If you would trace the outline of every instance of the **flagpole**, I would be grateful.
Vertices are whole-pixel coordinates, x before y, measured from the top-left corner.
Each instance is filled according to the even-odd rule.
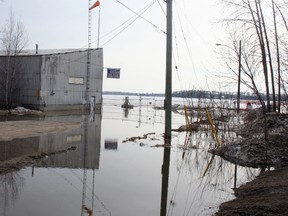
[[[100,34],[100,18],[101,6],[99,6],[99,10],[98,21],[98,35],[97,44],[97,48],[99,48]]]
[[[91,0],[88,0],[88,40],[87,57],[87,64],[86,81],[86,88],[85,97],[86,103],[89,107],[90,101],[89,103],[90,97],[89,98],[90,85],[90,80],[91,62],[91,30],[92,20],[90,8],[91,4]]]

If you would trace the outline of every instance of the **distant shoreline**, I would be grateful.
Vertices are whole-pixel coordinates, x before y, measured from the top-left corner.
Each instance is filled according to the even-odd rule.
[[[212,92],[200,90],[189,90],[185,91],[177,91],[172,93],[172,97],[187,98],[199,98],[220,99],[224,99],[237,100],[237,96],[236,93],[232,92],[233,93],[226,92],[222,92],[212,91]],[[142,93],[113,91],[103,91],[103,95],[113,95],[134,96],[146,96],[165,97],[165,93]],[[240,98],[240,100],[258,100],[258,98],[256,95],[250,94],[241,93]],[[288,101],[287,97],[282,96],[282,101]],[[262,98],[266,98],[263,94]],[[271,98],[272,100],[272,95]]]
[[[156,96],[163,97],[166,95],[163,93],[139,93],[127,92],[107,91],[103,91],[103,95],[120,95],[135,96]]]

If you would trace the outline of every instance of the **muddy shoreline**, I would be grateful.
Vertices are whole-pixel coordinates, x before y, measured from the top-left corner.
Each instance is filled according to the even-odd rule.
[[[288,200],[287,202],[288,193],[288,115],[272,113],[268,114],[264,117],[258,112],[254,111],[244,116],[244,124],[240,126],[239,131],[241,138],[238,142],[228,144],[219,149],[215,149],[211,152],[224,158],[224,159],[243,166],[257,167],[262,169],[261,174],[254,180],[234,190],[236,198],[220,205],[219,210],[216,214],[218,216],[245,215],[249,216],[260,215],[288,215]],[[267,130],[265,134],[265,126]]]
[[[221,204],[218,213],[215,214],[218,216],[244,215],[250,216],[259,215],[263,216],[288,215],[288,180],[287,182],[288,174],[288,167],[284,167],[271,171],[266,171],[259,176],[254,180],[234,190],[235,192],[236,199]]]

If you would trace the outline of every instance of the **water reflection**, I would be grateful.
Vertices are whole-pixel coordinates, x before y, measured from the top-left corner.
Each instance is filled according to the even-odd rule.
[[[40,150],[40,138],[38,137],[33,137],[31,138],[19,139],[15,139],[12,141],[0,141],[0,162],[6,161],[15,158],[25,155],[38,153]]]
[[[14,158],[18,158],[22,156],[46,152],[52,153],[60,150],[64,150],[74,146],[75,151],[70,151],[65,154],[57,154],[46,157],[43,161],[39,162],[39,166],[51,167],[82,168],[84,167],[94,169],[92,168],[98,169],[99,167],[100,150],[101,130],[101,116],[97,115],[93,121],[87,121],[92,118],[88,116],[76,115],[78,116],[45,116],[45,120],[65,122],[79,122],[83,121],[82,127],[63,133],[54,133],[36,137],[32,137],[20,139],[16,139],[9,141],[0,141],[0,161],[6,161]],[[87,166],[83,164],[85,151],[87,154],[86,156]]]
[[[52,134],[36,138],[29,141],[6,143],[1,150],[1,161],[17,157],[22,154],[47,150],[52,151],[63,148],[75,146],[75,150],[47,156],[33,166],[14,173],[9,176],[1,175],[0,199],[1,215],[8,216],[23,215],[40,215],[44,216],[59,215],[87,215],[85,208],[93,210],[93,215],[111,215],[118,216],[135,215],[139,216],[158,215],[212,215],[220,203],[233,198],[233,187],[237,187],[258,174],[258,170],[237,167],[237,182],[235,182],[235,165],[216,157],[211,160],[212,155],[207,151],[216,144],[208,125],[202,124],[198,132],[186,133],[172,132],[172,148],[152,147],[155,145],[164,143],[162,135],[164,130],[163,121],[146,121],[146,116],[164,117],[162,110],[153,110],[149,107],[141,108],[141,117],[137,107],[130,111],[127,120],[123,120],[123,111],[119,102],[119,106],[103,106],[103,117],[96,115],[92,117],[88,115],[46,116],[46,120],[74,122],[81,122],[80,128],[60,134]],[[218,130],[220,140],[227,142],[235,137],[235,131],[231,130],[224,132],[223,128],[228,128],[225,122],[219,121]],[[173,128],[179,127],[185,120],[182,114],[173,113]],[[129,142],[121,142],[129,137],[139,136],[152,132],[156,133],[147,138]],[[17,151],[9,154],[7,154],[18,147]],[[142,121],[139,128],[139,116]],[[14,145],[14,148],[9,149],[9,145]]]
[[[13,203],[17,200],[23,188],[24,183],[24,179],[21,174],[22,173],[16,172],[12,172],[1,175],[0,176],[0,199],[1,215],[5,216],[6,214],[7,209],[13,207]]]
[[[45,120],[66,122],[82,122],[82,126],[76,129],[62,133],[57,133],[49,134],[37,137],[18,139],[0,142],[0,161],[4,162],[11,159],[18,160],[21,164],[20,156],[41,154],[43,152],[48,152],[52,153],[42,159],[32,166],[30,181],[33,181],[43,171],[42,167],[52,169],[83,169],[83,176],[82,180],[83,184],[82,193],[83,193],[82,202],[82,206],[86,205],[86,175],[87,169],[91,169],[95,173],[95,169],[99,169],[100,155],[101,129],[101,115],[94,115],[91,119],[91,115],[75,115],[63,116],[53,115],[51,116],[45,116]],[[27,178],[26,173],[23,175],[22,171],[17,172],[11,172],[0,176],[1,188],[0,186],[1,195],[1,208],[3,211],[1,215],[27,215],[21,212],[24,210],[22,208],[20,212],[12,207],[21,195],[21,191]],[[33,206],[32,209],[28,209],[29,215],[37,215],[30,213],[36,209],[33,202],[28,204],[29,207]],[[73,147],[73,151],[66,151],[60,154],[52,154],[61,150]],[[42,213],[41,215],[58,215],[56,214]],[[81,215],[85,215],[83,209],[81,206]],[[62,176],[66,179],[61,171],[57,175]],[[47,181],[46,178],[43,182]],[[23,208],[26,209],[27,205]],[[68,182],[72,183],[67,179]]]
[[[161,197],[161,201],[160,216],[166,216],[167,214],[167,207],[169,182],[169,178],[170,160],[171,149],[170,147],[166,147],[165,149],[164,147],[163,159],[163,163],[161,171],[162,176],[162,180]],[[171,140],[166,140],[166,145],[167,143],[171,145]]]
[[[105,141],[105,150],[117,150],[118,148],[118,141],[115,137],[114,139],[112,138],[106,138]]]
[[[53,143],[61,144],[67,146],[73,146],[77,148],[73,151],[69,151],[65,153],[52,155],[40,161],[37,165],[41,167],[67,168],[80,168],[95,169],[99,169],[100,153],[101,127],[101,116],[96,116],[93,122],[89,120],[91,120],[90,116],[81,116],[83,123],[81,127],[65,134],[50,134],[46,136],[41,137],[41,140],[47,151],[51,151],[51,148],[54,148],[55,144]]]

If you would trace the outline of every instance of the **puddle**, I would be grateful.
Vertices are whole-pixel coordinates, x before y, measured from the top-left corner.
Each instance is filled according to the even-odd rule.
[[[5,157],[1,152],[0,161],[10,159],[29,152],[53,150],[72,146],[76,146],[75,150],[45,157],[34,165],[15,172],[0,175],[0,215],[7,216],[19,215],[23,216],[40,215],[44,216],[59,215],[88,215],[81,206],[85,205],[88,209],[93,209],[93,215],[109,215],[120,216],[135,215],[139,216],[156,215],[213,215],[217,210],[219,204],[233,198],[233,188],[253,179],[260,171],[255,169],[240,167],[213,156],[206,151],[215,142],[210,131],[193,133],[189,145],[194,147],[189,149],[185,144],[186,133],[172,133],[172,149],[151,146],[163,144],[164,118],[165,114],[163,110],[154,110],[150,105],[156,102],[142,96],[141,104],[126,112],[120,107],[123,97],[107,96],[104,100],[103,115],[84,116],[86,115],[49,116],[41,117],[46,120],[54,120],[72,122],[81,122],[82,127],[63,133],[46,135],[30,139],[20,140],[5,144],[6,152]],[[184,116],[173,112],[173,129],[185,123]],[[128,137],[139,136],[153,132],[147,138],[123,143]],[[170,158],[168,161],[163,158],[167,156],[167,150]],[[227,133],[220,137],[227,139]],[[4,148],[1,142],[0,147]]]

